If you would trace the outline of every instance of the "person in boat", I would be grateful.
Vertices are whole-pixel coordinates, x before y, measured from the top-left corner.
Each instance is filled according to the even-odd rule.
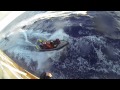
[[[44,41],[40,40],[40,42],[39,46],[43,49],[49,49],[56,48],[60,43],[60,41],[61,40],[57,39],[53,41]]]
[[[42,50],[44,48],[43,45],[43,41],[42,40],[38,40],[38,44],[40,48],[41,46]]]

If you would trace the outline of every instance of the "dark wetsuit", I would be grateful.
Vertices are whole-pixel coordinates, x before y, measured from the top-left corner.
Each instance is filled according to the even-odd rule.
[[[46,77],[46,72],[44,72],[40,75],[40,79],[51,79],[51,77],[47,76]]]

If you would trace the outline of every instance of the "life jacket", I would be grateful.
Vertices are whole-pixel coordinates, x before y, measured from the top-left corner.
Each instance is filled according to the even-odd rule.
[[[52,44],[49,42],[45,42],[43,45],[46,47],[44,48],[50,49],[54,48]]]
[[[56,40],[52,42],[50,41],[51,42],[47,41],[49,42],[44,42],[43,45],[45,49],[50,49],[55,48],[60,44],[60,40],[58,39],[56,39]]]

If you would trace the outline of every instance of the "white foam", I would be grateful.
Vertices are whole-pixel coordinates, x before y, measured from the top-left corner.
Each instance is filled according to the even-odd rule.
[[[58,30],[51,35],[49,39],[50,40],[55,40],[57,38],[61,40],[64,40],[69,38],[70,37],[66,34],[65,34],[63,29],[60,29]]]
[[[13,12],[9,13],[9,15],[5,17],[1,22],[0,20],[0,32],[2,30],[11,22],[17,17],[26,11],[11,11]],[[7,11],[6,10],[6,12],[7,12]]]
[[[66,18],[64,17],[69,17],[70,14],[74,14],[85,15],[87,14],[87,11],[47,11],[47,12],[35,15],[35,16],[31,18],[21,22],[21,23],[18,24],[18,26],[20,26],[29,25],[34,23],[35,20],[36,22],[39,18],[39,20],[42,19],[49,19],[53,17],[61,17]],[[29,22],[29,23],[28,24],[28,22]]]

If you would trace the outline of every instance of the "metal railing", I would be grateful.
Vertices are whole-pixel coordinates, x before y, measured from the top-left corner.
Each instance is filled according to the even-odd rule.
[[[41,79],[36,76],[32,74],[26,70],[21,67],[17,64],[4,53],[0,50],[0,78],[3,79]]]

